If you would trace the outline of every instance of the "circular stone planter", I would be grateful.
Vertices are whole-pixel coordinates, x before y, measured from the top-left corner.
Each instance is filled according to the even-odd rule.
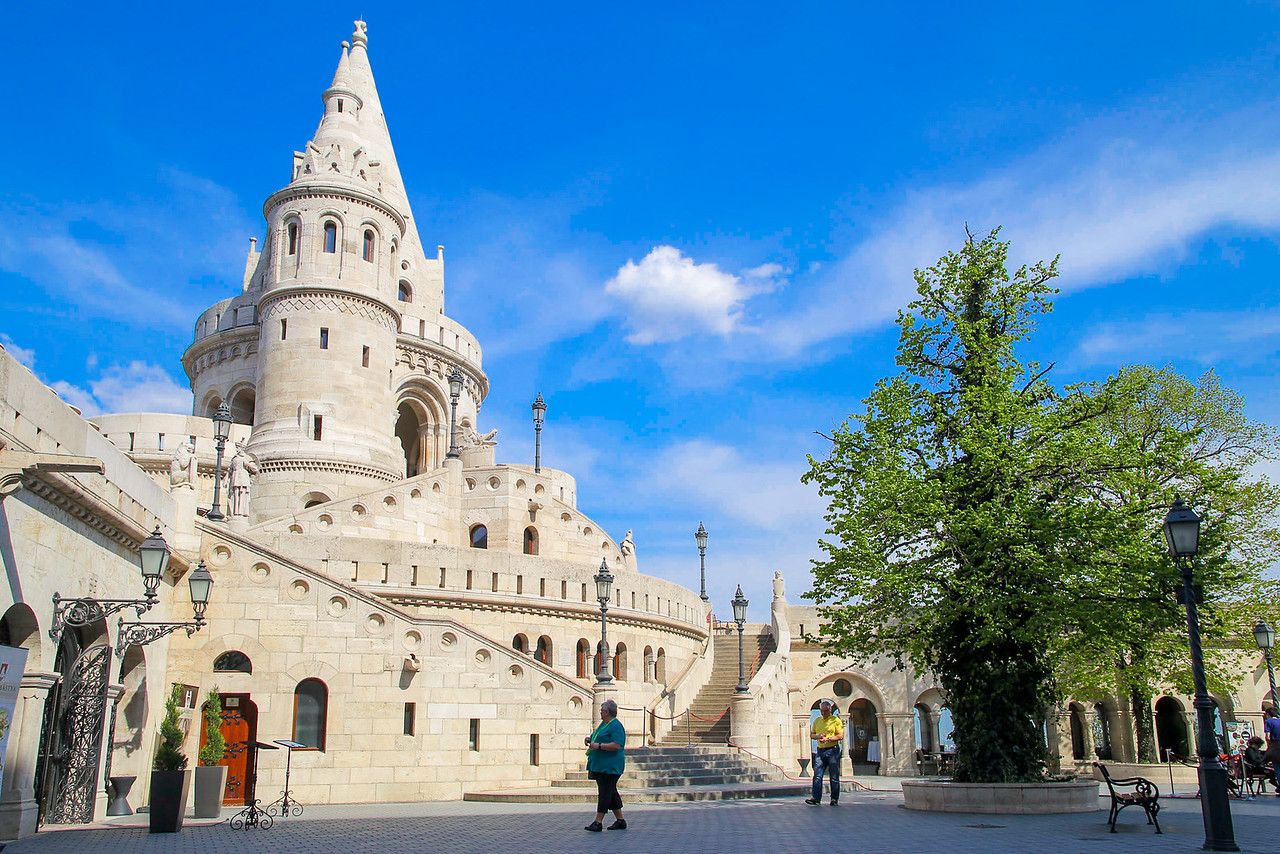
[[[998,814],[1046,814],[1092,812],[1100,809],[1098,782],[1089,780],[1060,783],[1006,784],[962,783],[940,780],[903,780],[902,787],[906,808],[921,811]]]

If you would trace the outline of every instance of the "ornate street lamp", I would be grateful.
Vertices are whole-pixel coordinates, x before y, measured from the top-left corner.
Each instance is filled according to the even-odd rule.
[[[540,435],[543,428],[547,406],[540,392],[539,392],[532,406],[532,410],[535,430],[535,473],[540,473]]]
[[[206,622],[204,616],[210,597],[214,579],[201,560],[189,576],[189,589],[194,611],[194,620],[187,622],[137,622],[125,623],[122,617],[118,622],[116,650],[117,656],[122,657],[130,646],[143,646],[183,628],[189,637],[202,628]]]
[[[220,492],[222,473],[222,463],[226,441],[229,435],[232,418],[228,404],[224,401],[219,406],[213,418],[215,433],[216,453],[214,489],[212,505],[205,518],[211,521],[223,521],[225,517],[220,508]]]
[[[749,602],[744,596],[739,584],[731,604],[735,621],[737,625],[738,637],[738,663],[739,677],[738,684],[735,689],[735,693],[747,693],[748,687],[745,676],[743,639],[747,608]]]
[[[599,572],[594,576],[601,615],[601,647],[600,654],[601,662],[597,677],[597,684],[606,684],[614,681],[609,669],[610,660],[609,647],[607,636],[607,612],[612,593],[613,576],[608,567],[607,559],[602,558]]]
[[[1192,562],[1198,550],[1201,518],[1182,498],[1178,497],[1164,519],[1163,530],[1168,549],[1179,569],[1182,579],[1181,599],[1186,608],[1190,651],[1195,690],[1194,705],[1197,712],[1197,751],[1199,759],[1198,771],[1205,836],[1204,850],[1237,851],[1228,798],[1227,772],[1219,760],[1218,744],[1213,731],[1214,702],[1208,695],[1204,668],[1197,608],[1199,596],[1194,583]]]
[[[464,385],[464,377],[459,368],[455,366],[448,377],[448,384],[450,393],[451,413],[450,440],[447,458],[458,458],[460,454],[457,438],[457,405]]]
[[[708,537],[708,533],[705,529],[701,520],[699,526],[695,534],[695,538],[700,556],[700,598],[705,602],[710,601],[706,591],[705,576],[705,560]]]
[[[1275,676],[1272,659],[1272,650],[1275,646],[1276,632],[1264,620],[1260,620],[1253,629],[1253,633],[1258,649],[1263,653],[1267,668],[1269,680],[1271,701],[1273,708],[1280,710],[1280,696],[1277,692]]]
[[[89,625],[127,608],[133,608],[139,618],[157,602],[157,591],[170,560],[170,550],[157,525],[153,533],[142,541],[140,548],[141,556],[140,565],[145,595],[144,599],[101,599],[86,597],[63,600],[56,592],[53,596],[54,610],[49,635],[55,644],[59,643],[63,629],[67,627],[79,628]]]

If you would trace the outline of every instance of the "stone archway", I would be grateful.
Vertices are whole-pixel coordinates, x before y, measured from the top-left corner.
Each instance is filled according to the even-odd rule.
[[[413,382],[402,386],[398,393],[395,426],[395,434],[403,455],[406,478],[428,472],[442,465],[447,449],[447,409],[433,388],[420,382]]]
[[[1173,697],[1165,696],[1158,699],[1155,705],[1156,734],[1159,751],[1159,761],[1164,762],[1169,761],[1170,752],[1175,756],[1185,757],[1190,755],[1189,734],[1185,709],[1180,701]]]

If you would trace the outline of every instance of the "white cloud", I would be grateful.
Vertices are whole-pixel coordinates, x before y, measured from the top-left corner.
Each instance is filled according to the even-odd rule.
[[[98,376],[88,382],[88,389],[60,380],[49,383],[50,387],[69,403],[77,407],[87,417],[106,413],[129,412],[149,412],[190,414],[193,397],[189,389],[180,385],[160,366],[140,361],[134,361],[124,365],[110,365]]]
[[[1193,312],[1181,315],[1153,315],[1136,321],[1107,323],[1096,326],[1085,334],[1076,349],[1075,358],[1083,367],[1102,364],[1118,365],[1137,360],[1148,362],[1175,358],[1192,360],[1208,367],[1226,362],[1247,365],[1263,360],[1280,351],[1280,310],[1244,312]]]
[[[21,347],[7,334],[0,333],[0,343],[6,352],[29,369],[34,370],[35,362],[35,352],[33,349]]]
[[[627,308],[628,340],[639,345],[672,341],[707,330],[725,337],[741,327],[743,304],[752,295],[768,288],[755,283],[749,285],[739,276],[723,271],[714,263],[697,263],[674,247],[665,245],[653,248],[639,263],[629,259],[605,285],[605,292],[621,301]],[[748,272],[753,280],[766,279],[782,271],[778,265],[767,264]]]

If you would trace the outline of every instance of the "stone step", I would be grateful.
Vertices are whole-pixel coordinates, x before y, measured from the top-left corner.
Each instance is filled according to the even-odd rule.
[[[730,785],[658,787],[625,790],[624,803],[651,803],[766,798],[800,797],[810,790],[807,784],[770,782]],[[546,787],[468,792],[463,795],[463,801],[507,803],[536,803],[595,804],[598,790],[593,786],[580,788],[562,787]]]
[[[671,774],[711,772],[720,773],[731,773],[741,771],[760,771],[760,764],[743,761],[717,758],[709,761],[685,760],[669,762],[653,762],[643,763],[628,759],[626,763],[627,773],[646,774]],[[566,779],[587,779],[587,770],[574,770],[566,773]]]
[[[775,776],[759,772],[743,773],[737,772],[725,774],[715,773],[703,773],[683,775],[654,776],[646,775],[633,775],[628,771],[622,778],[619,784],[620,788],[648,788],[699,785],[731,785],[755,782],[771,782]],[[552,787],[569,788],[576,788],[595,784],[588,780],[574,779],[552,781]]]

